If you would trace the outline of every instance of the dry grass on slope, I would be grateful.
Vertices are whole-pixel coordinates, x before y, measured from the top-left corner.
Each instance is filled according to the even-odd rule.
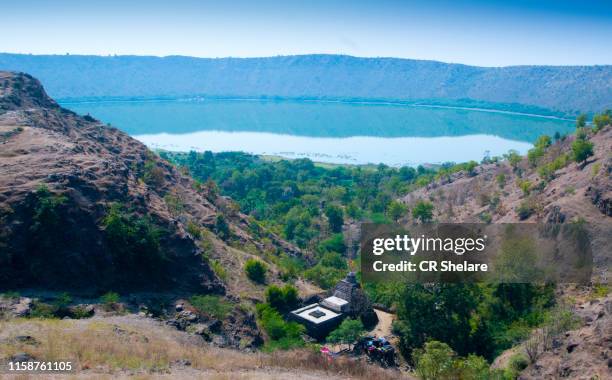
[[[202,339],[170,328],[155,320],[128,315],[119,317],[95,318],[87,320],[45,320],[27,319],[0,321],[0,361],[23,351],[36,359],[48,361],[61,360],[71,360],[75,362],[78,376],[96,377],[101,376],[136,376],[148,378],[169,375],[173,377],[238,378],[279,378],[288,377],[307,378],[312,375],[321,378],[394,379],[399,377],[399,372],[386,370],[347,358],[340,358],[329,362],[316,352],[304,350],[269,354],[257,353],[248,353],[208,346]],[[34,341],[19,342],[16,336],[32,336]]]

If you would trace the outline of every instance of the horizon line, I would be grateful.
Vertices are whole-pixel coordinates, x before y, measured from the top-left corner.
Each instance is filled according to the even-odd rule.
[[[20,53],[0,51],[0,55],[42,56],[63,57],[69,56],[76,57],[116,58],[133,57],[166,59],[164,58],[184,58],[214,60],[222,60],[235,59],[239,60],[260,59],[285,58],[296,57],[321,56],[346,57],[351,58],[369,60],[396,60],[413,61],[430,62],[481,68],[500,68],[523,67],[605,67],[612,66],[612,63],[608,64],[574,65],[570,64],[525,64],[511,65],[493,66],[477,65],[455,62],[449,62],[432,59],[413,58],[386,56],[360,56],[342,53],[314,53],[292,54],[283,54],[264,56],[220,56],[216,57],[196,56],[177,54],[162,55],[144,54],[111,54],[103,55],[97,54],[67,53],[46,53],[42,54],[36,53]]]

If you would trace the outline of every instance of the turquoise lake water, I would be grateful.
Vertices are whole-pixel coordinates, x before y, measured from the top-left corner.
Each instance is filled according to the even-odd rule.
[[[562,134],[573,130],[574,125],[572,121],[491,111],[387,104],[296,101],[220,100],[193,99],[189,100],[154,101],[111,101],[62,103],[62,105],[80,114],[89,114],[126,132],[151,147],[177,151],[243,151],[256,154],[276,155],[289,158],[307,157],[319,162],[365,164],[381,162],[393,166],[480,160],[486,155],[500,155],[512,149],[524,154],[539,135],[546,134],[552,136],[557,131]]]

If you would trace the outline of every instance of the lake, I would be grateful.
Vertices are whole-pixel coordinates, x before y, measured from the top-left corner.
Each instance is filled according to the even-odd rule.
[[[485,155],[501,155],[513,149],[525,154],[539,135],[546,134],[552,136],[555,132],[566,133],[574,129],[573,121],[503,112],[381,103],[347,103],[343,102],[188,99],[190,100],[65,102],[61,105],[80,114],[89,114],[124,131],[151,147],[175,151],[238,151],[291,158],[307,158],[321,162],[354,164],[381,163],[394,166],[450,162],[480,161]]]

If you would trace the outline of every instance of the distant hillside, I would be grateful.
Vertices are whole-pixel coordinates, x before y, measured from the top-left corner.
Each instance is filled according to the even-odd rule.
[[[169,57],[119,56],[114,57],[59,55],[39,55],[0,54],[0,69],[28,72],[43,80],[50,95],[56,98],[181,96],[194,95],[251,97],[272,97],[425,101],[440,104],[481,106],[483,102],[504,104],[501,108],[524,111],[531,109],[517,104],[548,109],[566,114],[600,111],[612,107],[612,66],[521,66],[497,68],[487,68],[437,62],[389,58],[362,58],[332,55],[312,55],[260,58],[227,58],[213,59],[173,56]]]

